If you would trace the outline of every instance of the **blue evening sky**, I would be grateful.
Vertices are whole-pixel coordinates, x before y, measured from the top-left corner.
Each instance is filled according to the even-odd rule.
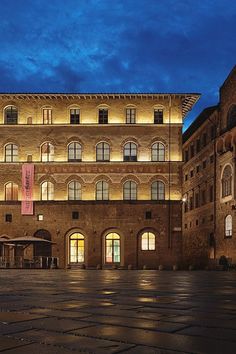
[[[232,0],[0,0],[0,92],[198,92],[202,93],[201,99],[186,119],[186,126],[207,106],[216,104],[218,100],[218,89],[236,62],[236,2]]]

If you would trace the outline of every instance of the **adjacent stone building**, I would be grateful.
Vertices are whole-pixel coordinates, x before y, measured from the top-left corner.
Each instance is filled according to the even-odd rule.
[[[145,265],[150,268],[156,268],[160,265],[169,266],[180,263],[182,258],[181,210],[182,206],[182,130],[183,118],[200,96],[197,94],[0,94],[0,137],[0,211],[2,239],[34,236],[53,241],[53,246],[41,244],[29,247],[23,252],[23,247],[4,246],[0,242],[1,260],[8,259],[27,258],[32,262],[38,257],[58,257],[60,267],[76,266],[95,267],[128,267],[141,268]],[[22,181],[24,188],[33,193],[33,212],[21,212],[31,203],[22,192]],[[32,187],[28,177],[21,178],[30,171],[34,173],[34,179]]]
[[[217,261],[223,255],[229,258],[231,262],[236,263],[236,241],[234,236],[236,235],[236,195],[235,171],[236,151],[236,67],[234,67],[220,89],[220,94],[219,105],[205,109],[186,131],[183,136],[183,153],[184,157],[183,176],[183,220],[182,224],[183,230],[183,255],[185,263],[200,266],[208,265],[210,259]]]

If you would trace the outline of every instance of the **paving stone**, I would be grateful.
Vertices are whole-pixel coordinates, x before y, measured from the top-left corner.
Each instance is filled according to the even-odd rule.
[[[215,340],[207,338],[165,333],[140,329],[129,328],[129,329],[119,326],[111,326],[102,325],[91,328],[76,330],[71,333],[97,338],[104,338],[115,341],[123,341],[127,343],[146,346],[157,347],[161,349],[175,350],[183,352],[198,353],[217,353],[221,354],[225,352],[226,345],[226,341]],[[228,353],[236,353],[236,343],[227,341],[227,349]]]
[[[20,340],[15,339],[6,337],[0,335],[0,351],[1,351],[12,348],[16,348],[23,345],[25,344]]]
[[[36,343],[38,344],[29,344],[25,346],[14,348],[16,349],[10,349],[3,352],[6,354],[72,354],[74,353],[75,354],[74,350],[72,351],[68,349],[59,347],[58,346],[46,345],[40,344]]]
[[[41,309],[34,309],[30,310],[30,313],[35,314],[41,314],[47,316],[51,316],[59,318],[71,318],[76,319],[85,318],[91,315],[90,313],[84,312],[77,312],[58,310],[45,309],[39,308]]]
[[[62,346],[68,349],[75,350],[81,350],[93,352],[95,354],[115,353],[122,350],[127,349],[132,347],[132,345],[125,344],[115,341],[100,339],[83,337],[70,334],[62,334],[38,330],[29,330],[31,331],[22,332],[14,334],[14,338],[26,340],[45,344],[52,345]],[[89,327],[91,328],[91,334],[93,331],[93,327]]]
[[[174,332],[178,330],[182,329],[186,327],[186,325],[167,322],[156,321],[144,319],[132,318],[117,316],[90,316],[87,320],[91,322],[99,323],[103,324],[118,325],[125,327],[138,328],[147,329],[166,332]]]
[[[236,342],[236,330],[221,328],[198,327],[194,326],[193,326],[180,331],[177,333],[182,334],[189,335],[206,337],[209,338],[222,339],[224,340]]]
[[[46,316],[34,314],[30,314],[15,312],[0,312],[0,323],[13,323],[27,321],[31,320],[45,317]]]
[[[153,348],[145,346],[136,346],[132,348],[124,351],[122,354],[179,354],[180,352],[167,350],[163,349]],[[181,354],[187,354],[187,352],[185,352],[181,351],[181,353]]]

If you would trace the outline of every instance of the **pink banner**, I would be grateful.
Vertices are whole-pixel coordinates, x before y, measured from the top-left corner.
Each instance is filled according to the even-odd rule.
[[[34,164],[30,163],[27,163],[22,165],[22,193],[21,214],[24,215],[33,215],[33,195],[34,175]]]

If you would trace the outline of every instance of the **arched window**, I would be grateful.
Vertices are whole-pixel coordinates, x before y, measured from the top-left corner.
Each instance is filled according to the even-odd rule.
[[[18,111],[17,107],[13,106],[9,106],[4,109],[4,123],[7,124],[17,124],[18,122]]]
[[[230,109],[228,113],[227,122],[227,126],[230,128],[236,125],[236,105],[233,105]]]
[[[50,162],[54,161],[54,147],[51,143],[48,142],[44,143],[41,147],[41,161],[44,162]]]
[[[109,198],[109,186],[107,182],[105,181],[99,181],[98,183],[97,181],[96,188],[96,200],[108,200]]]
[[[73,162],[80,162],[82,159],[82,150],[81,145],[77,142],[73,142],[68,145],[68,161]]]
[[[156,181],[152,183],[151,188],[151,199],[154,200],[165,200],[165,184],[161,181]]]
[[[54,198],[54,185],[53,183],[49,181],[46,181],[41,184],[41,200],[53,200]]]
[[[71,200],[81,200],[81,185],[78,181],[74,180],[72,181],[70,181],[68,185],[68,199]]]
[[[5,200],[8,201],[14,201],[18,200],[18,185],[12,182],[10,182],[5,185]]]
[[[227,165],[224,169],[222,176],[222,198],[229,196],[232,194],[232,169],[230,165]]]
[[[96,149],[96,161],[110,161],[110,147],[108,143],[104,142],[101,142],[97,144]]]
[[[151,232],[144,232],[141,237],[141,250],[155,250],[155,235]]]
[[[120,263],[120,236],[116,233],[110,233],[106,236],[105,241],[105,259],[106,263]]]
[[[124,146],[124,161],[128,161],[132,162],[133,161],[137,161],[137,145],[135,143],[131,142],[127,142]]]
[[[157,142],[152,145],[152,161],[165,161],[165,147],[163,143]]]
[[[5,162],[17,162],[18,160],[18,146],[14,144],[7,144],[5,147]]]
[[[225,237],[232,237],[232,217],[231,215],[227,215],[225,218]]]
[[[126,181],[123,186],[123,199],[126,200],[136,200],[137,198],[137,186],[136,182],[132,181],[128,180],[130,181]]]
[[[84,236],[80,233],[73,233],[70,237],[69,239],[70,263],[80,263],[84,262],[85,246],[85,241]]]

